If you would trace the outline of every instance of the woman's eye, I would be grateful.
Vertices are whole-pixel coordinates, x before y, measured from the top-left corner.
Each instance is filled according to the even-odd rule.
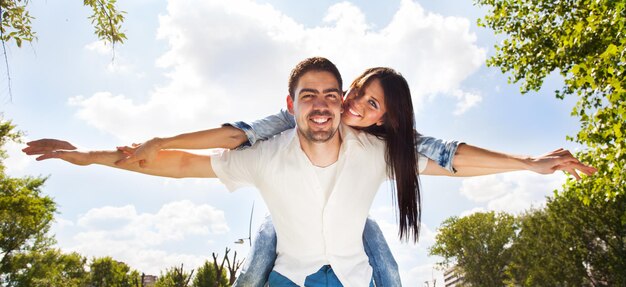
[[[375,101],[371,100],[368,101],[368,102],[372,107],[377,108],[378,108],[378,107]]]

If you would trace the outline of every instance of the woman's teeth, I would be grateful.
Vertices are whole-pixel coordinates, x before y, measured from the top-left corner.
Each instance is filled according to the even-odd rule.
[[[352,109],[350,108],[348,109],[349,113],[350,113],[355,116],[360,117],[362,117]]]

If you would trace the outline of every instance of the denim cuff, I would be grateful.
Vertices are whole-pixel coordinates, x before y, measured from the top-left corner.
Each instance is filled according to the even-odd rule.
[[[239,150],[245,149],[250,147],[257,141],[257,137],[255,132],[252,127],[248,124],[242,121],[236,121],[238,122],[229,123],[225,123],[221,125],[224,126],[230,126],[238,129],[244,132],[248,140],[237,147],[234,149]]]
[[[454,174],[458,171],[453,167],[453,161],[457,150],[459,145],[465,143],[454,140],[453,140],[451,141],[446,142],[445,147],[441,152],[441,156],[440,158],[439,165],[443,167],[447,170]]]

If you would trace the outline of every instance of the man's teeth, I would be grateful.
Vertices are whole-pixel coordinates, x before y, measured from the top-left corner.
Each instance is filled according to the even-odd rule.
[[[317,123],[324,123],[330,120],[329,118],[314,118],[311,120]]]

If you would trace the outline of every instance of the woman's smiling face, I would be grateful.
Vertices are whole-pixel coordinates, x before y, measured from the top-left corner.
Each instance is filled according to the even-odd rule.
[[[363,128],[375,125],[382,125],[386,109],[384,102],[385,98],[384,91],[379,79],[372,79],[371,81],[359,89],[350,89],[344,100],[343,106],[342,121],[346,125],[357,128]]]

